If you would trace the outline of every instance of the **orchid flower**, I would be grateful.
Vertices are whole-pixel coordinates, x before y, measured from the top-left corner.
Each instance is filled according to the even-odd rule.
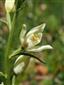
[[[39,52],[46,49],[51,49],[53,48],[49,45],[45,45],[39,46],[37,48],[36,44],[37,45],[41,42],[43,33],[41,32],[43,32],[46,25],[45,23],[43,24],[42,24],[33,28],[27,33],[26,32],[26,26],[24,25],[25,28],[22,29],[20,35],[20,39],[22,47],[23,48],[27,51],[34,52]]]
[[[26,25],[24,24],[23,23],[23,27],[20,34],[21,47],[23,51],[24,50],[26,52],[41,52],[42,50],[51,49],[52,49],[52,46],[48,45],[39,46],[35,46],[37,45],[41,42],[43,33],[41,32],[43,32],[46,25],[45,23],[43,24],[42,24],[38,26],[33,28],[27,33],[26,29]],[[20,55],[16,60],[14,64],[14,69],[13,69],[16,74],[17,74],[21,73],[26,66],[27,65],[28,65],[30,60],[29,55],[28,57],[23,57],[25,56],[23,55],[21,53],[21,57]],[[26,56],[28,55],[25,55]]]

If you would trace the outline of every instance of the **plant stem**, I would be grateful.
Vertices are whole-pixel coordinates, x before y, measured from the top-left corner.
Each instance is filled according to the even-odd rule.
[[[10,31],[8,40],[5,52],[5,73],[7,74],[7,78],[6,85],[11,85],[11,83],[10,80],[11,82],[10,77],[10,67],[9,56],[11,52],[12,39],[14,31],[14,26],[12,26],[10,15],[11,14],[7,13],[6,16],[8,24],[9,29]],[[14,21],[13,22],[14,24]]]

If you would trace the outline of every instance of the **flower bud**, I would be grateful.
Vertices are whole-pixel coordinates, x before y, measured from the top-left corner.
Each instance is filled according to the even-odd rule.
[[[14,6],[15,0],[6,0],[5,3],[5,8],[7,12],[11,12],[11,10],[12,10]]]

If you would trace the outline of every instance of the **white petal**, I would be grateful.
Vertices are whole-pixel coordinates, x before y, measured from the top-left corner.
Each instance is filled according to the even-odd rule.
[[[35,33],[36,32],[43,32],[44,29],[46,25],[45,23],[43,24],[42,24],[33,28],[27,33],[26,37],[29,37],[30,35]]]
[[[28,32],[26,36],[26,41],[28,45],[27,49],[33,47],[38,44],[39,44],[42,38],[42,31],[43,31],[46,24],[45,23],[40,25],[36,27],[35,27]]]
[[[24,65],[25,67],[25,63],[23,62],[21,63],[15,67],[13,68],[15,69],[13,69],[16,74],[18,74],[22,72],[23,70]]]
[[[52,46],[48,45],[46,45],[36,48],[30,49],[27,51],[38,52],[48,49],[53,49]]]
[[[23,44],[25,35],[26,33],[26,26],[27,25],[23,24],[22,29],[20,35],[21,46]]]
[[[0,85],[4,85],[3,81]]]
[[[41,42],[42,37],[42,33],[36,33],[32,34],[28,37],[26,41],[28,45],[27,49],[33,47]]]

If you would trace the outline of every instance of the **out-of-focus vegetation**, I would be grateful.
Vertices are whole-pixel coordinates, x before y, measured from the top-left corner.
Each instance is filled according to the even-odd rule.
[[[42,41],[41,43],[44,44],[49,43],[47,44],[51,44],[54,49],[51,51],[46,51],[42,52],[43,58],[41,56],[41,59],[44,59],[46,61],[46,65],[44,67],[43,65],[41,69],[40,68],[40,67],[37,68],[38,65],[42,66],[41,65],[41,64],[38,63],[38,64],[36,64],[37,62],[36,61],[35,65],[34,64],[35,60],[30,63],[26,71],[22,77],[22,83],[25,83],[21,85],[64,85],[64,0],[26,0],[22,5],[22,9],[20,9],[16,12],[19,13],[19,16],[17,16],[16,21],[20,23],[16,24],[16,27],[18,31],[15,31],[18,33],[14,33],[13,42],[11,46],[11,49],[16,49],[19,45],[20,41],[19,43],[19,33],[21,29],[23,23],[24,25],[24,22],[27,26],[28,30],[32,28],[33,27],[45,22],[46,23],[46,27],[43,34]],[[4,51],[7,41],[9,33],[8,29],[5,24],[4,25],[1,21],[0,24],[0,70],[3,70],[2,66],[3,68],[4,64],[3,65],[4,58]],[[0,0],[0,18],[5,18],[5,11],[4,6],[2,2],[2,0]],[[18,9],[23,0],[19,0],[17,7],[17,9]],[[43,73],[41,75],[37,73],[37,70],[38,70],[39,73]],[[46,76],[43,80],[43,78],[40,78],[44,76],[45,75]],[[53,76],[53,79],[49,77]],[[42,70],[42,72],[40,71],[39,70]],[[55,84],[56,83],[58,84]]]

